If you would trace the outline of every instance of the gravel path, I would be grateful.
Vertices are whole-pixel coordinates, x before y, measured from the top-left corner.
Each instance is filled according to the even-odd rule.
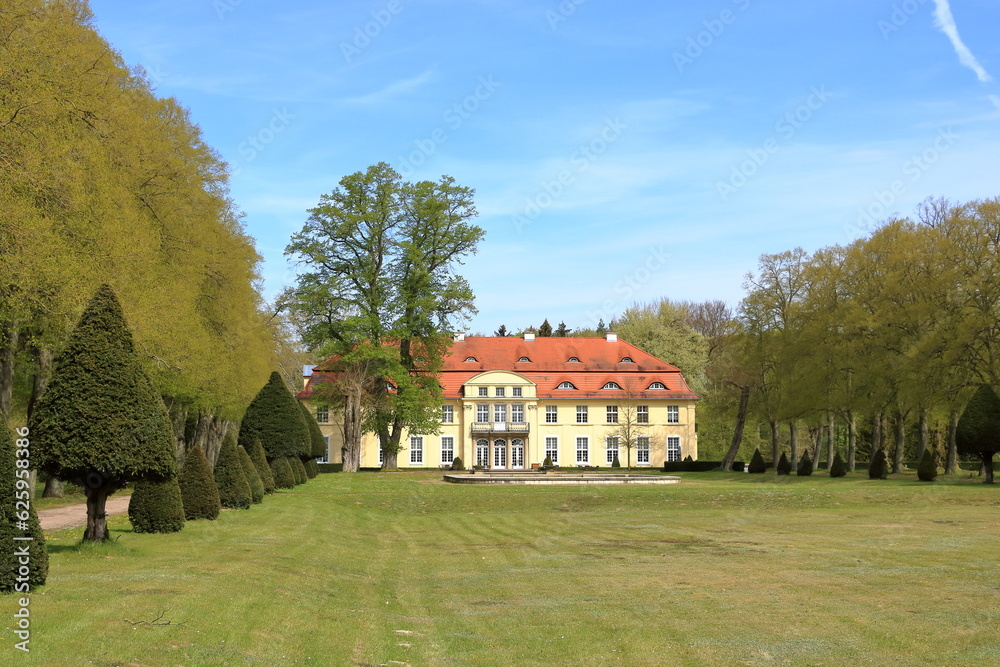
[[[86,504],[79,504],[38,511],[39,520],[43,530],[56,530],[85,525],[87,513]],[[118,515],[127,512],[130,495],[112,495],[106,502],[106,512],[107,516]]]

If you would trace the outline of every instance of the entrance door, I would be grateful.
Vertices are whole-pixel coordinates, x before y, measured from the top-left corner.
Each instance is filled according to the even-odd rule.
[[[507,444],[506,440],[502,439],[498,439],[493,442],[494,452],[494,463],[493,467],[496,469],[501,469],[506,468],[507,452],[506,448]]]
[[[520,439],[513,439],[511,442],[511,469],[524,469],[524,441]]]

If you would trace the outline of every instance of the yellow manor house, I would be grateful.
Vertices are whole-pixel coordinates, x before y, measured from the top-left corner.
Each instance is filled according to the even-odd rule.
[[[457,455],[468,467],[474,464],[494,469],[524,469],[540,466],[548,456],[558,466],[611,466],[616,454],[624,467],[630,454],[621,443],[622,431],[634,433],[631,465],[660,466],[665,462],[698,457],[694,406],[700,398],[691,391],[679,369],[608,333],[606,338],[552,337],[468,337],[458,334],[446,355],[440,377],[443,393],[439,434],[404,434],[398,460],[399,468],[437,468],[450,465]],[[315,415],[328,444],[326,463],[340,463],[343,434],[337,410],[312,401],[313,389],[330,380],[333,373],[320,367],[306,367],[305,389],[297,395]],[[376,434],[363,435],[361,467],[378,468],[383,459]]]

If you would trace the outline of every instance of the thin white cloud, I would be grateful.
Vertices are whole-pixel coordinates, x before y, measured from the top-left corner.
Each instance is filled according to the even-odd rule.
[[[432,70],[428,70],[416,76],[392,82],[381,90],[345,100],[350,104],[367,105],[375,105],[383,103],[399,95],[406,94],[418,89],[433,79],[435,74]]]
[[[935,0],[935,26],[941,30],[950,40],[959,58],[960,63],[973,71],[980,82],[989,82],[993,79],[961,39],[948,0]]]
[[[1000,111],[1000,96],[996,95],[989,95],[989,98],[998,111]]]

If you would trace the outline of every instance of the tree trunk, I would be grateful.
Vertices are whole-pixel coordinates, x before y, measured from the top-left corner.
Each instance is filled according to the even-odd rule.
[[[852,472],[855,470],[856,462],[857,430],[856,418],[853,411],[848,411],[848,452],[847,469]]]
[[[960,414],[957,410],[953,409],[950,415],[948,427],[948,446],[945,470],[945,474],[950,475],[954,475],[958,473],[957,455],[957,426],[960,418]]]
[[[222,443],[230,425],[228,421],[220,418],[206,411],[199,411],[196,417],[187,420],[187,427],[185,431],[185,449],[195,447],[201,449],[205,454],[210,464],[214,468],[216,464]]]
[[[749,397],[751,388],[747,385],[740,388],[739,404],[736,423],[733,436],[730,447],[723,460],[721,468],[725,471],[731,471],[733,463],[740,447],[742,440],[743,432],[746,420]]]
[[[178,462],[183,463],[186,453],[186,441],[185,436],[188,411],[188,406],[174,398],[169,396],[164,396],[163,399],[171,421],[175,444],[175,452]]]
[[[111,485],[105,484],[98,486],[92,486],[86,483],[85,488],[87,511],[87,522],[83,540],[94,542],[103,542],[110,539],[110,535],[107,530],[106,517],[106,500],[115,489]]]
[[[10,414],[14,381],[14,367],[20,332],[17,321],[0,323],[0,414],[7,419]]]
[[[820,467],[822,448],[821,449],[823,428],[822,426],[816,427],[809,426],[808,433],[810,441],[809,449],[814,469],[819,469]]]
[[[985,476],[984,479],[984,483],[989,484],[993,484],[994,480],[993,477],[993,456],[991,452],[990,454],[982,454],[982,465]]]
[[[27,408],[27,414],[30,421],[35,406],[38,400],[44,392],[50,378],[53,360],[53,355],[51,351],[45,348],[36,346],[32,346],[32,353],[35,363],[35,370],[32,385],[32,389]]]
[[[891,473],[896,474],[901,473],[904,454],[905,438],[905,420],[903,412],[897,409],[895,417],[895,449]]]
[[[798,466],[798,454],[797,431],[797,423],[793,419],[789,424],[790,449],[791,455],[791,466],[792,470],[796,470]]]
[[[358,472],[360,467],[362,428],[362,411],[361,407],[362,393],[362,386],[352,386],[345,392],[344,417],[343,425],[342,470],[346,472]]]
[[[778,464],[779,455],[779,439],[778,422],[773,420],[769,422],[771,434],[771,451],[772,467],[776,468]]]
[[[64,482],[50,475],[47,480],[43,492],[43,498],[62,498],[64,495]]]
[[[881,435],[882,431],[881,426],[882,422],[880,413],[876,413],[873,418],[872,429],[872,435],[870,460],[874,457],[877,451],[881,449],[882,445],[881,440]]]
[[[836,433],[834,413],[831,410],[828,414],[828,454],[827,458],[828,464],[828,468],[832,468],[832,464],[835,453],[835,437]]]
[[[915,459],[919,462],[922,458],[928,446],[929,442],[928,410],[922,407],[919,412],[919,433],[918,446]]]

